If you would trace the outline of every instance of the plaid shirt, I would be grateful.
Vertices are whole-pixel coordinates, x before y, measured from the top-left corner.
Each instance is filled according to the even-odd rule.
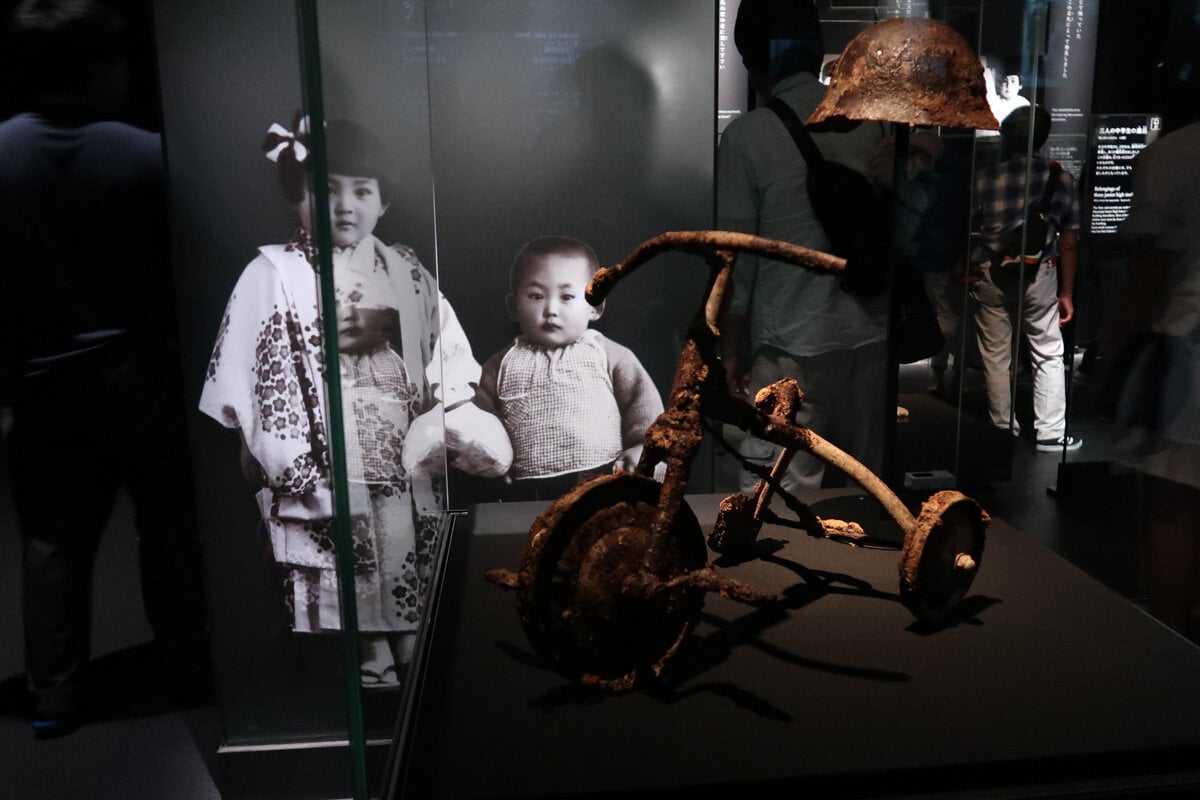
[[[991,259],[991,251],[1000,246],[1009,234],[1016,229],[1024,214],[1026,196],[1033,207],[1039,203],[1050,173],[1050,163],[1039,157],[1030,158],[1019,155],[977,173],[975,177],[973,219],[973,230],[980,234],[972,253],[972,261],[981,262]],[[1077,191],[1073,175],[1061,169],[1058,185],[1051,194],[1048,216],[1053,220],[1043,251],[1043,261],[1057,255],[1057,234],[1064,230],[1078,230],[1080,226]],[[1030,182],[1028,194],[1025,185],[1027,169]]]

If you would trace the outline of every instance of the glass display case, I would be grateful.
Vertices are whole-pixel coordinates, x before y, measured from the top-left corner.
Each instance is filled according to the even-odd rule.
[[[155,11],[182,337],[191,393],[195,477],[206,544],[225,762],[233,797],[275,780],[278,793],[393,791],[400,787],[428,655],[422,633],[436,602],[456,515],[480,504],[550,501],[579,476],[633,467],[646,423],[625,425],[635,404],[650,421],[662,407],[705,278],[689,255],[668,254],[624,282],[599,310],[584,308],[579,287],[532,296],[526,286],[546,265],[612,265],[657,234],[719,227],[717,147],[733,122],[762,105],[733,44],[737,1],[363,0],[354,4],[279,0],[195,4],[156,0]],[[939,489],[1001,487],[1033,452],[1052,466],[1059,492],[1132,481],[1110,467],[1111,428],[1075,403],[1075,392],[1116,312],[1129,244],[1117,235],[1132,193],[1131,159],[1160,132],[1159,108],[1093,107],[1101,17],[1099,0],[839,3],[816,2],[824,36],[821,83],[846,45],[881,19],[927,17],[949,24],[975,49],[989,107],[1004,131],[873,122],[881,144],[864,170],[883,190],[891,216],[890,290],[879,303],[885,388],[868,398],[884,440],[878,474],[907,502]],[[581,310],[572,344],[583,341],[604,368],[571,372],[572,392],[543,398],[537,391],[546,351],[562,350],[545,294]],[[743,484],[740,432],[718,425],[691,466],[689,492],[731,492]],[[568,438],[546,448],[524,440],[519,415],[592,419],[598,395],[621,411],[607,444]],[[1038,205],[1049,182],[1054,236],[1001,254],[1002,228]],[[1021,187],[996,222],[1000,180]],[[938,337],[909,347],[916,317]]]
[[[418,4],[363,5],[264,3],[203,8],[164,1],[156,9],[172,207],[172,235],[186,360],[193,378],[195,468],[210,585],[213,645],[223,726],[222,760],[229,792],[253,794],[258,781],[271,780],[279,791],[366,795],[368,760],[382,762],[406,692],[412,692],[418,638],[450,525],[443,410],[471,399],[479,372],[458,319],[439,289],[424,14]]]
[[[494,475],[508,437],[489,438],[477,420],[456,424],[480,379],[480,366],[521,334],[508,309],[510,266],[525,243],[548,236],[578,241],[607,263],[655,232],[711,227],[714,8],[686,2],[646,5],[637,3],[258,3],[205,8],[160,1],[155,9],[172,205],[172,234],[185,352],[193,392],[196,481],[206,539],[219,696],[223,719],[222,770],[231,795],[252,793],[270,779],[275,793],[343,792],[376,785],[396,729],[401,732],[419,678],[404,671],[404,657],[421,663],[419,599],[442,566],[435,542],[449,539],[453,510],[527,491]],[[594,326],[633,358],[660,408],[689,302],[672,291],[695,274],[685,261],[667,259],[666,267],[632,282],[631,291],[610,303]],[[386,451],[388,424],[404,430],[402,475],[371,478],[372,454]],[[393,309],[387,359],[357,343],[377,310]],[[378,647],[390,645],[400,674],[381,678]],[[319,458],[320,492],[305,487],[307,457]],[[420,448],[424,487],[410,470]],[[377,617],[403,613],[398,632]],[[403,396],[400,413],[374,409]],[[375,248],[374,260],[361,261],[365,240]],[[453,439],[450,467],[439,446]],[[362,177],[379,197],[362,197]]]

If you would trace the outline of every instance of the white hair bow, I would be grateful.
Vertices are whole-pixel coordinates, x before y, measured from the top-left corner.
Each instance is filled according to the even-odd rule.
[[[294,160],[298,163],[303,163],[307,157],[308,151],[303,139],[307,137],[308,127],[307,117],[298,117],[295,123],[295,131],[289,131],[277,123],[273,123],[269,128],[262,147],[266,152],[266,157],[273,162],[277,162],[281,154],[287,149],[292,148]]]

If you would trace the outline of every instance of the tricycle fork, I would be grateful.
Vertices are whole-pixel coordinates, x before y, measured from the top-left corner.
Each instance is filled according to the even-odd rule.
[[[648,428],[637,470],[640,475],[650,476],[657,462],[665,461],[666,466],[650,542],[643,560],[643,572],[662,578],[670,578],[670,568],[663,554],[672,550],[668,540],[684,500],[690,468],[703,438],[702,422],[704,398],[714,393],[728,394],[724,373],[716,357],[716,347],[720,337],[717,321],[736,259],[736,251],[718,250],[704,253],[710,271],[704,295],[705,301],[689,328],[665,410]]]

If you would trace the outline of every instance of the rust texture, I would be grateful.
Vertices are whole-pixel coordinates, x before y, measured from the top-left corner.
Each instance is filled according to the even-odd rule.
[[[747,252],[779,259],[810,270],[836,271],[844,267],[842,259],[780,242],[735,232],[670,232],[645,242],[622,263],[599,271],[588,288],[588,301],[598,305],[619,280],[659,253],[674,249],[703,256],[710,270],[701,305],[689,329],[666,408],[646,432],[643,454],[636,470],[591,478],[557,500],[532,524],[517,573],[495,568],[484,576],[493,583],[516,591],[519,618],[534,650],[561,673],[581,683],[613,691],[628,691],[660,676],[697,621],[706,591],[751,604],[769,603],[774,597],[722,574],[708,562],[704,536],[684,498],[691,464],[701,444],[705,417],[731,424],[784,449],[771,471],[754,469],[761,479],[753,497],[736,494],[724,499],[708,543],[717,552],[741,558],[753,556],[754,543],[775,495],[787,505],[810,536],[854,541],[867,535],[858,523],[818,519],[802,501],[782,489],[777,482],[795,452],[809,452],[846,473],[878,500],[906,533],[900,571],[901,599],[920,619],[940,621],[958,604],[979,568],[987,517],[978,504],[956,491],[934,494],[916,519],[879,477],[831,443],[793,420],[805,397],[795,380],[782,380],[758,392],[754,406],[731,394],[716,353],[720,335],[717,323],[738,253]],[[667,464],[662,484],[651,478],[658,463]]]
[[[997,130],[999,125],[988,106],[982,65],[967,41],[950,26],[934,20],[919,18],[901,18],[880,22],[855,37],[844,50],[834,66],[826,95],[806,123],[813,124],[873,120],[908,124]]]
[[[708,545],[715,552],[736,557],[742,557],[751,551],[760,528],[755,516],[756,505],[753,498],[739,492],[721,500],[715,525],[708,538]]]
[[[958,605],[977,573],[982,559],[986,530],[990,517],[974,500],[953,489],[934,493],[923,505],[914,526],[906,532],[899,569],[901,600],[921,621],[940,622]]]
[[[864,539],[868,535],[858,522],[827,518],[820,518],[820,522],[827,538],[851,540],[852,541]]]

